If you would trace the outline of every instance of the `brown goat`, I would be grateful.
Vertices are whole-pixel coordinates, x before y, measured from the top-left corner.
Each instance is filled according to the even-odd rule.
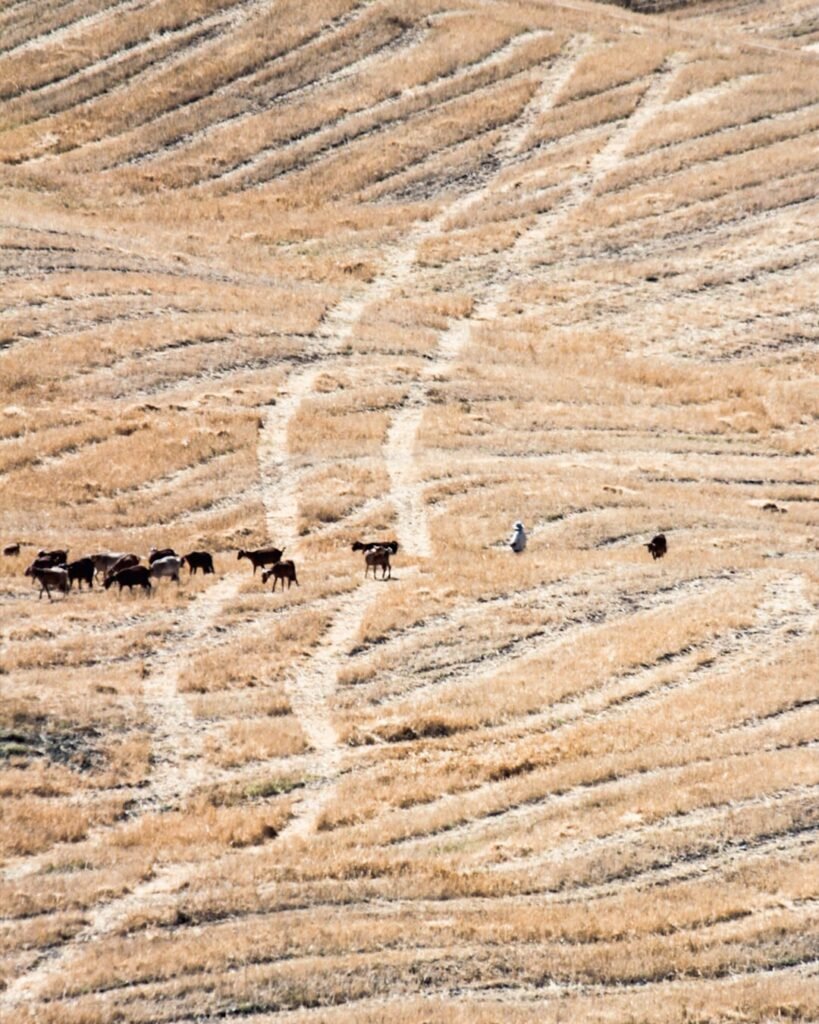
[[[36,557],[36,561],[41,564],[48,563],[53,566],[58,566],[64,564],[68,561],[68,549],[57,549],[49,551],[45,550],[40,550]]]
[[[398,552],[399,545],[397,541],[393,540],[392,541],[378,542],[369,541],[367,542],[355,541],[352,545],[352,550],[366,552],[378,548],[387,548],[394,554]]]
[[[148,557],[148,564],[151,565],[158,559],[166,557],[178,557],[174,549],[170,548],[159,549],[152,547],[149,552]]]
[[[270,569],[264,571],[262,575],[262,582],[265,583],[272,575],[274,579],[273,588],[275,592],[277,580],[281,580],[282,585],[281,589],[284,590],[284,581],[287,580],[289,590],[293,582],[298,586],[300,585],[297,579],[295,565],[292,560],[287,560],[276,564]]]
[[[67,569],[59,567],[39,567],[35,562],[25,570],[25,575],[31,577],[40,584],[40,591],[37,600],[41,599],[44,590],[51,601],[51,589],[61,590],[66,596],[70,589],[70,582]]]
[[[365,552],[365,579],[367,576],[371,567],[373,571],[373,578],[376,579],[376,567],[380,566],[382,569],[382,579],[391,578],[391,566],[390,562],[391,548],[384,546],[377,546]]]

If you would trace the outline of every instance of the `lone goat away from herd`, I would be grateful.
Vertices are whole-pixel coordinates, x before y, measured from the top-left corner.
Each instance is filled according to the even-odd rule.
[[[397,553],[399,546],[398,541],[392,540],[383,542],[375,541],[370,541],[366,542],[356,541],[352,543],[352,550],[365,552],[370,551],[376,548],[386,548],[393,554]]]
[[[659,534],[654,536],[650,542],[646,546],[649,552],[654,560],[661,558],[667,553],[667,541],[664,534]]]

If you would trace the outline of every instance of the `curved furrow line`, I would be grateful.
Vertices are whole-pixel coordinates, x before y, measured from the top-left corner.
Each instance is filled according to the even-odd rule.
[[[539,887],[532,881],[523,889],[509,889],[492,897],[495,906],[500,910],[542,903],[554,905],[569,904],[591,900],[611,900],[628,887],[645,888],[684,885],[698,875],[710,875],[732,870],[731,858],[718,851],[670,866],[647,868],[639,875],[613,882],[590,884],[575,891]],[[735,860],[741,857],[746,865],[758,860],[784,860],[788,857],[804,858],[816,849],[818,830],[807,828],[760,836],[752,843],[738,844],[731,852]],[[456,894],[437,896],[426,894],[415,897],[398,894],[384,893],[378,899],[387,912],[415,911],[433,918],[443,907],[454,914],[486,907],[486,898]],[[253,923],[261,918],[274,918],[279,914],[291,915],[295,913],[310,915],[338,910],[338,901],[319,893],[308,903],[298,898],[281,900],[274,909],[231,908],[222,915],[210,919],[215,925],[224,921]],[[344,901],[344,907],[352,913],[372,913],[373,903],[371,898],[351,899]],[[277,880],[258,885],[258,892],[261,897],[280,896],[282,884]],[[178,931],[183,934],[187,928],[202,927],[197,921],[187,925],[180,925]]]
[[[630,152],[630,160],[638,166],[641,161],[650,159],[660,154],[694,145],[707,139],[717,139],[774,122],[786,124],[815,109],[819,100],[803,101],[796,105],[768,113],[750,112],[748,121],[739,121],[733,124],[716,127],[657,145],[649,149]],[[679,101],[670,101],[667,107],[672,110],[679,105]]]
[[[792,577],[780,593],[776,585],[771,587],[769,600],[759,608],[757,627],[753,630],[737,630],[708,645],[709,659],[689,668],[683,663],[681,677],[655,682],[656,675],[663,677],[667,662],[651,665],[567,696],[549,705],[545,710],[528,713],[516,720],[516,727],[530,732],[548,733],[553,740],[571,734],[577,723],[624,720],[632,713],[662,702],[670,694],[711,679],[716,683],[723,675],[740,673],[743,669],[774,663],[787,646],[816,628],[819,616],[805,596],[803,577]],[[450,806],[462,816],[466,797],[479,803],[485,798],[504,793],[504,780],[487,782],[468,790],[447,794],[424,806],[425,811]],[[516,807],[505,810],[495,807],[480,818],[441,829],[449,834],[474,836],[479,829],[494,826],[507,815],[520,813]],[[752,720],[726,732],[754,731],[759,725]],[[493,742],[494,733],[480,739],[480,743]],[[696,650],[680,652],[687,658],[691,653],[696,659]],[[400,842],[414,842],[420,838],[414,835]],[[384,814],[395,818],[395,812],[388,807]],[[634,776],[645,776],[646,771],[637,771]]]
[[[710,237],[731,224],[744,225],[750,215],[762,222],[790,208],[816,202],[816,193],[812,186],[819,168],[818,162],[780,176],[731,186],[731,190],[700,198],[685,199],[681,194],[674,206],[658,212],[632,214],[628,221],[629,233],[634,237],[655,236],[655,245],[664,245],[671,241],[685,240],[688,251],[695,248],[697,237]],[[670,231],[668,226],[682,212],[697,212],[701,216],[710,209],[715,214],[705,226],[690,225],[682,229],[675,225]],[[725,203],[727,195],[734,201],[747,197],[748,203],[734,216],[720,221],[719,216],[725,214],[718,206]],[[779,203],[774,200],[786,190],[788,183],[804,182],[804,192]],[[745,208],[753,201],[746,194],[758,189],[760,197],[753,214],[748,215]],[[592,232],[587,227],[577,232],[576,240],[581,241]],[[622,230],[623,224],[615,224],[605,230],[611,232]]]
[[[73,98],[72,102],[37,113],[29,113],[25,119],[26,126],[63,115],[70,110],[76,114],[93,113],[95,106],[121,94],[128,94],[176,65],[187,66],[201,49],[212,44],[231,29],[237,29],[260,9],[264,9],[264,0],[229,0],[227,6],[211,14],[202,16],[178,28],[164,31],[157,36],[153,33],[141,42],[125,46],[109,56],[36,88],[27,90],[12,99],[9,105],[12,115],[16,105],[22,105],[33,95],[36,101],[42,92],[53,88],[58,91],[66,87],[73,88],[90,76],[101,76],[119,64],[143,60],[148,63],[132,70],[112,83],[105,80],[89,95]],[[23,158],[14,163],[32,164],[53,158],[54,154],[46,152]],[[59,152],[59,158],[97,142],[70,144]],[[135,128],[132,118],[128,127],[120,131],[110,130],[105,139],[115,138]],[[151,52],[159,47],[163,55],[151,59]]]
[[[422,960],[443,960],[454,965],[464,964],[501,947],[513,957],[531,952],[533,941],[505,939],[499,935],[487,937],[483,942],[461,936],[443,947],[440,938],[432,939],[422,928],[390,943],[383,952],[401,957],[408,956]],[[170,980],[167,975],[154,979],[137,970],[137,976],[121,982],[96,986],[88,991],[97,996],[127,989],[131,1000],[136,1001],[140,989],[155,984],[160,988],[181,978],[193,979],[202,974],[203,967],[191,967]],[[789,904],[753,908],[745,917],[745,926],[760,931],[771,918],[797,920],[802,913],[811,914],[815,900],[806,899]],[[327,952],[301,948],[294,942],[294,948],[288,951],[287,960],[294,964],[307,960],[318,973],[338,970],[339,951]],[[733,921],[718,919],[686,927],[675,927],[671,933],[677,940],[696,935],[702,940],[732,929]],[[614,976],[609,980],[590,985],[576,984],[572,990],[575,996],[579,991],[616,989],[619,993],[633,985],[641,988],[657,978],[625,979]],[[616,948],[623,946],[630,940],[621,934],[598,940],[569,935],[556,941],[581,949],[601,940]],[[711,970],[692,969],[675,972],[676,979],[694,976],[698,979],[724,977],[722,968],[717,966]],[[365,942],[362,947],[346,954],[351,963],[372,961],[377,948]],[[747,965],[743,976],[783,969],[778,960],[775,966],[753,961]],[[254,956],[254,966],[259,967],[281,963],[281,958],[271,951]],[[652,938],[662,943],[669,941],[669,930],[639,933],[643,941]],[[544,936],[533,943],[546,954],[555,941]],[[216,968],[216,973],[233,973],[237,966],[226,962]],[[818,961],[802,958],[799,963],[803,968]],[[474,995],[483,990],[467,984],[466,990]],[[462,995],[465,989],[459,985],[457,992]],[[495,990],[497,985],[489,982],[490,990]],[[633,978],[635,972],[627,971],[628,978]],[[531,984],[532,991],[543,987]],[[71,995],[64,995],[62,999],[71,1000]],[[348,1005],[349,999],[340,1005]]]
[[[389,808],[380,816],[350,825],[337,824],[332,831],[338,831],[341,843],[345,841],[345,833],[353,839],[360,834],[367,835],[374,823],[388,832],[382,843],[403,850],[426,850],[440,844],[485,844],[508,835],[511,830],[523,831],[536,827],[546,811],[570,810],[577,804],[579,809],[593,797],[602,804],[616,797],[623,798],[635,787],[671,785],[683,781],[686,773],[714,767],[725,768],[734,763],[764,754],[791,754],[814,746],[803,739],[774,746],[756,747],[760,725],[750,720],[719,731],[719,737],[745,741],[743,745],[719,755],[696,756],[686,761],[670,761],[651,768],[639,767],[625,769],[614,776],[607,770],[567,786],[544,793],[535,783],[529,795],[511,799],[503,795],[504,782],[486,782],[470,790],[452,791],[432,803],[411,806],[401,813]],[[435,825],[409,827],[402,819],[414,811],[422,815],[445,815],[448,807],[453,811],[451,819],[438,821]],[[778,720],[787,722],[805,717],[807,713],[801,705],[778,714]],[[550,730],[551,739],[560,739],[564,731],[570,740],[572,723]],[[589,717],[600,719],[607,717],[604,712]],[[706,741],[701,738],[697,742],[701,748]],[[469,805],[476,807],[470,816]],[[363,776],[360,784],[367,784]]]
[[[725,578],[720,575],[711,578],[686,580],[672,587],[634,593],[620,592],[608,597],[603,607],[590,607],[559,623],[549,623],[523,637],[514,638],[501,648],[475,662],[459,659],[432,678],[416,684],[399,676],[396,680],[405,683],[403,688],[370,702],[373,706],[384,707],[407,700],[437,696],[442,687],[462,681],[474,688],[490,682],[498,675],[511,668],[519,670],[542,660],[550,651],[575,644],[601,627],[622,623],[624,627],[633,621],[633,616],[677,605],[681,596],[706,597],[729,590],[741,576],[731,574],[729,588],[721,586]],[[494,604],[494,609],[516,603],[512,599]],[[385,682],[383,675],[379,681],[382,686]]]
[[[487,867],[494,872],[503,874],[571,864],[584,855],[601,855],[604,851],[627,850],[631,845],[650,852],[661,851],[654,861],[627,876],[661,871],[671,878],[677,878],[676,869],[702,857],[710,858],[712,867],[726,851],[742,854],[746,844],[752,848],[754,843],[740,833],[732,844],[720,833],[720,823],[734,819],[742,812],[769,808],[782,815],[791,801],[798,816],[804,812],[804,819],[755,838],[761,844],[791,836],[796,844],[814,841],[819,825],[813,800],[819,792],[819,783],[795,784],[783,790],[759,792],[745,798],[695,807],[686,811],[674,810],[646,823],[640,816],[616,830],[578,840],[558,841],[546,851],[508,859]],[[687,771],[757,756],[751,751],[719,759],[705,757],[683,764],[629,772],[613,780],[605,778],[572,786],[563,791],[531,798],[517,805],[426,833],[397,837],[388,842],[391,848],[429,857],[440,844],[490,844],[495,836],[509,836],[511,830],[526,832],[536,828],[546,810],[581,813],[590,795],[601,801],[622,793],[624,789],[636,783],[673,786]],[[672,849],[662,853],[662,838],[676,835],[701,846],[700,853],[682,858]],[[602,883],[580,883],[571,888],[580,891],[592,888],[600,895],[611,895],[611,884],[624,880],[617,873]],[[804,748],[802,744],[775,749],[787,754]],[[564,899],[571,894],[559,886],[555,891]],[[713,828],[713,837],[705,836],[703,829]]]
[[[18,43],[7,46],[0,46],[0,55],[5,56],[27,52],[48,45],[61,44],[76,30],[95,27],[103,23],[115,14],[139,9],[145,0],[107,0],[99,5],[102,9],[58,25]]]
[[[157,129],[161,131],[163,122],[181,116],[206,117],[210,108],[230,100],[238,90],[238,102],[251,103],[244,96],[244,87],[252,87],[254,81],[265,77],[276,64],[297,59],[314,46],[323,44],[328,33],[340,31],[357,18],[366,4],[359,0],[351,9],[336,17],[292,48],[266,56],[260,65],[257,60],[248,63],[249,70],[236,70],[219,85],[211,84],[206,95],[196,94],[180,101],[170,93],[168,105],[156,113],[145,112],[140,118],[132,118],[122,127],[112,126],[103,138],[71,146],[62,153],[77,153],[76,160],[82,161],[90,153],[104,151],[118,141],[130,136],[134,138],[134,146],[138,148],[140,134]],[[190,63],[191,52],[179,53],[177,47],[168,55],[108,89],[77,104],[76,110],[95,105],[121,93],[132,94],[135,87],[140,87],[175,65],[185,66]],[[143,150],[96,164],[94,170],[105,171],[136,164],[188,144],[188,135],[209,134],[221,123],[208,124],[153,150]],[[196,48],[209,46],[213,41],[213,29],[195,40]],[[239,2],[264,10],[264,0],[239,0]],[[46,159],[46,155],[31,158],[29,162]],[[234,117],[222,115],[225,123],[233,121]],[[254,12],[250,10],[243,20],[250,20]],[[178,129],[169,128],[169,132],[178,134]],[[244,112],[235,117],[244,117]],[[82,171],[82,164],[76,168]]]
[[[4,104],[6,116],[11,124],[17,117],[22,118],[26,127],[89,104],[115,91],[131,88],[149,70],[151,76],[173,64],[190,60],[190,52],[218,37],[220,31],[231,26],[234,16],[230,11],[222,11],[196,19],[179,28],[169,30],[136,43],[127,43],[106,57],[95,59],[92,63],[65,74],[9,95]],[[19,161],[26,163],[52,154],[39,154]],[[73,145],[59,153],[70,152],[77,147]],[[180,56],[180,47],[185,50]]]
[[[430,615],[381,636],[376,644],[361,644],[355,653],[360,656],[385,651],[410,639],[417,639],[421,643],[428,643],[427,635],[442,627],[457,631],[463,626],[508,607],[525,609],[534,607],[553,608],[556,600],[566,601],[581,598],[583,608],[588,608],[589,621],[600,621],[605,609],[593,602],[594,588],[606,573],[605,569],[591,569],[525,588],[486,595],[460,603],[453,610]],[[708,585],[729,581],[734,583],[747,576],[730,570],[718,570],[709,575],[694,575],[666,584],[660,581],[654,589],[643,587],[634,591],[623,586],[605,597],[605,603],[617,608],[632,607],[635,602],[644,602],[659,594],[663,600],[677,594],[685,596],[690,592],[701,593]],[[639,578],[638,583],[643,584],[648,581]]]
[[[602,882],[576,883],[561,894],[573,896],[590,889],[597,894],[615,892],[624,882],[645,884],[647,875],[654,881],[660,872],[666,880],[692,877],[685,868],[705,859],[709,861],[709,871],[744,857],[746,850],[756,852],[759,846],[787,842],[797,849],[814,841],[819,828],[814,802],[819,790],[816,785],[804,785],[711,806],[697,808],[689,812],[669,814],[658,821],[629,827],[618,832],[581,841],[565,843],[535,857],[510,860],[489,869],[500,874],[541,869],[572,862],[585,856],[598,856],[634,845],[651,852],[648,863],[632,871],[629,867],[616,869]],[[795,818],[786,829],[727,838],[722,835],[723,822],[734,822],[745,811],[757,811],[762,808],[770,808],[780,815],[792,809]],[[662,841],[666,837],[683,837],[695,848],[682,856],[672,847],[664,851]]]
[[[278,93],[266,103],[256,103],[232,115],[222,115],[217,119],[185,133],[172,141],[143,150],[137,155],[117,159],[98,168],[104,172],[126,166],[133,167],[152,162],[209,139],[227,127],[232,129],[261,116],[284,102],[300,101],[314,92],[331,86],[361,73],[390,53],[398,52],[417,43],[421,37],[421,33],[405,31],[348,64],[343,64],[329,73],[323,67],[320,76]],[[329,32],[339,33],[353,23],[363,8],[359,5],[346,14],[334,20],[331,29],[324,30],[306,43],[284,54],[277,55],[260,69],[240,76],[209,94],[208,101],[229,96],[239,82],[252,87],[253,80],[270,74],[270,67],[280,61],[292,59],[294,55],[314,46],[325,46]],[[152,126],[163,118],[174,116],[181,108],[175,108],[145,123]],[[202,178],[192,184],[202,184]],[[197,105],[206,101],[194,101]],[[303,56],[310,59],[309,52]]]
[[[453,86],[462,87],[460,91],[437,102],[436,109],[463,102],[466,97],[477,99],[494,89],[531,76],[531,66],[502,77],[503,65],[534,39],[549,37],[551,33],[534,30],[520,34],[486,57],[404,91],[397,96],[387,98],[328,124],[324,123],[296,138],[278,141],[273,145],[260,148],[244,162],[226,171],[221,171],[197,183],[197,188],[214,184],[231,185],[241,176],[256,173],[271,157],[279,166],[264,172],[263,176],[238,183],[239,190],[258,186],[304,169],[330,153],[400,124],[409,126],[412,121],[428,116],[431,104],[436,102],[436,93],[447,93]],[[498,71],[498,78],[488,83],[475,85],[472,80],[488,69]],[[285,163],[292,150],[296,151],[295,160]],[[363,119],[366,123],[356,129],[354,124]],[[298,149],[307,150],[299,156]]]
[[[727,161],[753,153],[765,158],[765,151],[792,141],[801,140],[819,130],[819,123],[812,126],[799,126],[791,133],[783,133],[772,139],[765,139],[695,160],[686,160],[682,153],[678,166],[670,169],[642,174],[638,173],[627,181],[608,188],[602,188],[596,194],[601,197],[619,196],[633,189],[668,181],[680,176],[686,176],[697,171],[705,171],[713,167],[724,167]],[[819,110],[819,101],[799,108],[790,114],[764,120],[774,120],[779,124],[796,118],[807,111]],[[741,130],[741,126],[687,139],[677,145],[681,147],[704,138],[708,138],[728,132]],[[629,157],[627,162],[639,172],[638,158]],[[750,123],[755,127],[761,122],[756,120]]]
[[[720,219],[674,231],[636,232],[627,238],[617,237],[618,256],[622,259],[670,259],[704,249],[708,252],[724,245],[731,245],[737,240],[743,242],[755,232],[763,228],[772,220],[786,211],[790,211],[791,219],[798,218],[804,207],[819,203],[816,194],[812,193],[796,201],[789,201],[781,205],[757,210],[746,210]],[[598,235],[590,234],[582,224],[577,227],[578,251],[564,251],[560,256],[560,268],[566,272],[591,265],[611,250],[605,230]],[[616,225],[612,230],[619,233],[622,229]]]
[[[655,1014],[659,1006],[699,1005],[696,997],[716,985],[736,990],[733,1005],[743,1005],[745,994],[741,987],[745,983],[757,979],[790,981],[798,976],[819,977],[816,959],[809,959],[790,964],[747,968],[740,973],[699,974],[661,979],[618,980],[608,984],[554,978],[547,971],[539,982],[528,984],[510,980],[506,973],[484,985],[464,981],[426,984],[422,993],[402,993],[388,996],[351,993],[332,1005],[282,1008],[277,1002],[243,1011],[242,1018],[252,1024],[269,1024],[273,1014],[283,1019],[292,1018],[302,1024],[316,1020],[322,1024],[347,1024],[348,1020],[375,1021],[406,1014],[406,1020],[427,1020],[430,1007],[434,1007],[439,1019],[466,1020],[473,1006],[476,1020],[489,1020],[485,1012],[491,1008],[495,1020],[514,1019],[563,1019],[560,1001],[567,1000],[569,1019],[598,1020],[638,1019],[647,1022],[661,1019]],[[482,960],[487,954],[487,947],[475,947],[472,959]],[[627,997],[642,998],[637,1010],[632,1009]],[[440,958],[430,951],[427,962],[434,962]],[[611,1007],[604,1005],[608,999],[617,999]],[[518,1017],[522,1010],[530,1014],[525,1018]]]

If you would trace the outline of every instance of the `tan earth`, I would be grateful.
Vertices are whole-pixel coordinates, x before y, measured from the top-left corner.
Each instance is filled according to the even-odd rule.
[[[21,554],[0,556],[1,1022],[63,1024],[324,1021],[346,1024],[805,1021],[819,1020],[819,693],[817,459],[819,23],[815,4],[800,0],[610,5],[540,0],[65,0],[15,0],[0,9],[0,473],[0,547],[19,542]],[[40,549],[148,553],[150,546],[212,551],[217,573],[154,581],[153,596],[101,588],[41,598],[24,571]],[[272,544],[295,561],[300,585],[274,592],[236,552]],[[354,540],[398,540],[390,580],[367,577]],[[514,521],[526,524],[527,551],[514,556],[507,543]],[[645,545],[662,531],[669,552],[655,561]]]

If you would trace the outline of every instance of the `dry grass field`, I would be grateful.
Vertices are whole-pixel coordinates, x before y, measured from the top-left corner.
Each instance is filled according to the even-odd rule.
[[[70,1024],[321,1021],[331,1024],[532,1024],[572,1021],[668,1023],[819,1020],[819,524],[817,371],[819,367],[819,16],[808,0],[633,1],[618,7],[579,0],[11,0],[0,11],[0,542],[20,542],[20,557],[0,556],[0,1023]],[[217,574],[157,581],[152,597],[96,587],[46,601],[22,572],[39,548],[146,553],[151,546],[212,550]],[[236,552],[272,542],[297,562],[300,586],[274,593]],[[391,581],[365,579],[356,537],[398,539]],[[518,518],[530,532],[527,552],[514,557],[505,541]],[[660,530],[669,538],[666,558],[654,561],[644,545]]]

